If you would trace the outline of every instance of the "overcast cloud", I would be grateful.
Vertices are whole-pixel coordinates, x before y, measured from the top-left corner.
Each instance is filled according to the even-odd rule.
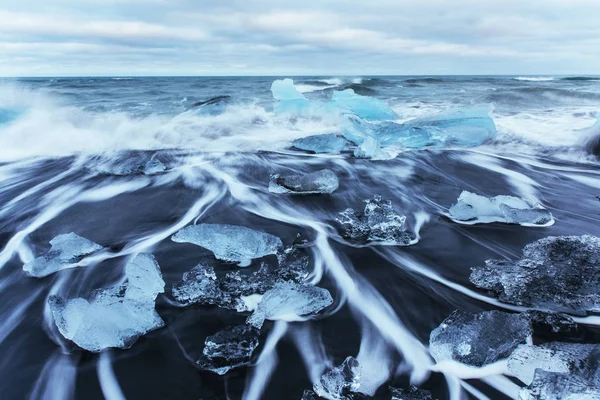
[[[101,0],[0,0],[0,76],[126,75],[312,75],[423,74],[600,74],[600,0],[419,0],[369,0],[360,2],[335,0]]]

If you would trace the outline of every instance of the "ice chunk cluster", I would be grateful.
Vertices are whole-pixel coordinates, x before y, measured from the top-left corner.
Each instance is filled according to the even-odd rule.
[[[37,277],[44,277],[61,270],[76,267],[78,262],[82,260],[84,257],[99,251],[104,248],[93,242],[74,233],[69,233],[57,236],[50,241],[51,249],[43,256],[34,259],[23,266],[23,270],[32,276]]]
[[[482,223],[502,222],[512,224],[519,224],[525,226],[548,226],[553,224],[554,220],[552,214],[540,205],[516,197],[503,195],[489,198],[469,192],[463,191],[459,197],[457,203],[452,206],[449,210],[450,216],[455,222],[471,224]]]
[[[518,345],[524,343],[532,333],[531,325],[527,316],[522,314],[513,314],[496,311],[489,311],[476,314],[460,311],[455,311],[437,328],[430,333],[430,353],[437,362],[450,360],[478,367],[489,364],[509,356]]]
[[[473,268],[470,279],[477,287],[488,290],[504,302],[543,310],[564,311],[581,314],[600,311],[600,295],[597,284],[600,280],[600,238],[593,236],[564,236],[543,238],[524,247],[522,259],[516,260],[487,260],[485,266]]]
[[[334,368],[323,375],[318,382],[314,384],[313,389],[316,394],[321,397],[332,400],[346,400],[348,394],[359,391],[361,375],[361,369],[357,360],[353,357],[349,357],[339,366]]]
[[[83,349],[93,352],[99,352],[108,348],[128,348],[141,336],[152,330],[162,327],[164,323],[155,310],[155,301],[158,294],[164,291],[164,282],[157,262],[152,254],[146,253],[140,253],[126,265],[125,270],[127,281],[125,285],[95,290],[89,301],[82,298],[77,298],[66,300],[58,296],[50,296],[48,302],[56,325],[59,331],[66,339],[70,340]]]
[[[372,97],[358,95],[351,89],[347,89],[342,91],[334,91],[329,105],[343,113],[348,113],[353,114],[367,120],[393,120],[399,118],[398,114],[390,108],[386,102]]]
[[[180,243],[191,243],[207,249],[214,253],[216,258],[224,261],[236,263],[242,267],[249,266],[253,259],[260,258],[272,254],[276,254],[278,250],[282,247],[282,242],[278,237],[262,232],[241,226],[221,224],[200,224],[186,227],[181,230],[172,236],[172,241]]]
[[[525,399],[600,399],[600,345],[594,344],[586,344],[553,342],[537,346],[527,345],[521,345],[513,352],[508,361],[508,368],[511,373],[528,386],[521,391],[520,398]]]
[[[489,109],[478,108],[476,109],[455,111],[442,113],[429,117],[412,120],[404,123],[399,123],[390,121],[374,122],[368,121],[356,116],[349,116],[342,122],[341,129],[343,136],[357,145],[362,144],[366,138],[370,137],[375,139],[384,147],[395,145],[407,148],[415,148],[449,146],[474,147],[482,144],[496,135],[496,128],[493,120],[489,115]]]
[[[269,192],[280,194],[299,194],[303,195],[314,194],[332,194],[339,186],[339,181],[334,172],[328,169],[324,169],[316,172],[305,174],[297,174],[285,175],[275,174],[270,177]]]
[[[391,201],[382,199],[381,196],[376,195],[373,199],[367,200],[364,212],[357,212],[353,209],[349,208],[339,214],[336,219],[341,225],[342,234],[345,238],[362,243],[377,242],[382,244],[401,245],[407,245],[414,244],[414,240],[406,230],[406,216],[398,214],[394,211]]]
[[[318,135],[314,135],[302,138],[296,139],[292,142],[292,146],[298,149],[318,153],[339,154],[347,147],[347,140],[334,134],[322,134]]]
[[[203,354],[197,363],[201,369],[211,371],[223,375],[233,368],[249,365],[254,351],[259,346],[259,330],[249,325],[241,325],[228,328],[213,335],[206,338]]]
[[[265,320],[277,320],[296,321],[302,319],[301,317],[310,315],[318,312],[331,305],[333,300],[328,290],[316,286],[300,284],[288,281],[278,282],[269,290],[264,294],[256,310],[248,319],[248,323],[258,328],[262,327]]]
[[[402,389],[394,388],[390,387],[390,391],[392,395],[391,400],[433,400],[432,393],[426,390],[420,389],[412,385],[409,389]]]

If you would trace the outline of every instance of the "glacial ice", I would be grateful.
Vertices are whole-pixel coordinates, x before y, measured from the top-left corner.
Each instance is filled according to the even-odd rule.
[[[391,151],[382,149],[380,144],[378,140],[372,137],[366,137],[362,144],[355,149],[354,154],[355,158],[363,158],[375,160],[387,160],[395,158],[396,155],[397,154]]]
[[[361,370],[359,363],[354,357],[347,357],[341,365],[325,373],[313,387],[314,392],[319,396],[331,400],[347,400],[346,395],[352,392],[357,392],[360,386]]]
[[[334,91],[332,97],[330,104],[335,108],[339,110],[343,113],[350,113],[367,120],[391,120],[398,119],[399,117],[396,112],[392,110],[386,102],[372,97],[358,95],[351,89],[340,91]]]
[[[482,289],[488,290],[504,302],[539,309],[583,314],[600,311],[600,294],[596,283],[600,280],[600,238],[593,236],[573,236],[547,237],[526,245],[520,260],[488,260],[483,267],[473,267],[470,279],[473,284]]]
[[[273,96],[279,102],[274,105],[275,112],[279,114],[301,114],[309,110],[312,106],[310,101],[301,93],[297,90],[292,79],[287,78],[282,80],[275,80],[272,84],[271,89]]]
[[[405,228],[406,216],[397,214],[393,209],[391,201],[387,200],[382,200],[381,196],[375,195],[373,199],[367,200],[363,214],[349,208],[340,213],[336,219],[341,225],[342,234],[345,238],[362,243],[379,242],[383,244],[406,245],[413,244],[413,238],[406,232]]]
[[[341,130],[344,137],[358,145],[362,143],[368,136],[378,140],[383,147],[398,145],[408,148],[420,148],[434,146],[448,146],[475,147],[496,136],[496,130],[494,122],[488,114],[490,110],[474,109],[442,113],[429,117],[416,119],[403,123],[398,123],[390,121],[370,122],[355,116],[348,116],[342,121]]]
[[[530,345],[521,345],[513,352],[508,361],[508,368],[511,373],[528,386],[521,391],[520,395],[522,399],[542,399],[546,400],[573,399],[600,399],[600,345],[594,344],[587,344],[552,342],[536,346]]]
[[[253,259],[276,253],[282,246],[282,242],[278,237],[262,232],[241,226],[221,224],[200,224],[198,225],[192,225],[184,228],[171,237],[173,241],[179,243],[191,243],[207,249],[214,253],[216,258],[224,261],[237,263],[241,267],[245,267],[250,265]]]
[[[189,305],[197,303],[205,305],[217,305],[221,307],[229,308],[233,307],[233,300],[230,294],[221,289],[213,267],[200,264],[188,272],[184,273],[181,281],[173,286],[172,292],[175,299],[182,304]]]
[[[269,185],[269,192],[279,194],[299,194],[303,195],[314,194],[332,194],[339,186],[339,181],[334,172],[328,169],[312,172],[314,173],[285,175],[275,174],[271,175]]]
[[[519,224],[525,226],[548,226],[553,224],[554,220],[551,213],[538,204],[515,197],[502,195],[489,198],[469,192],[463,191],[459,197],[457,203],[450,207],[449,212],[451,217],[455,222],[468,224],[502,222],[512,224]]]
[[[319,134],[297,139],[292,142],[292,146],[298,149],[318,153],[339,154],[347,147],[347,140],[334,134]]]
[[[197,362],[201,369],[211,371],[223,375],[233,368],[244,366],[250,363],[254,350],[259,346],[259,330],[249,325],[241,325],[228,328],[213,335],[206,338],[203,354]]]
[[[265,293],[256,310],[248,319],[248,323],[258,328],[262,327],[265,320],[283,320],[290,321],[299,320],[299,317],[307,316],[318,312],[331,305],[334,302],[328,290],[318,287],[285,281],[283,282],[278,282],[269,290]]]
[[[152,254],[146,253],[140,253],[126,265],[125,270],[127,280],[126,285],[94,290],[89,301],[82,298],[77,298],[66,300],[58,296],[50,296],[48,302],[56,325],[60,333],[80,347],[91,352],[99,352],[108,348],[129,348],[141,336],[152,330],[162,327],[164,323],[155,310],[155,301],[158,294],[164,292],[164,282],[157,262]]]
[[[74,233],[60,234],[50,241],[51,249],[43,256],[34,259],[23,266],[23,270],[32,276],[40,278],[61,270],[76,267],[76,264],[86,256],[101,250],[103,247],[93,242]]]
[[[390,387],[390,391],[392,396],[391,400],[433,400],[432,393],[424,389],[420,389],[412,385],[409,389],[402,389],[394,388]]]
[[[531,325],[527,316],[522,314],[511,314],[493,310],[476,314],[460,311],[455,311],[442,322],[440,326],[432,331],[430,337],[430,353],[437,362],[452,360],[465,364],[480,367],[508,357],[517,346],[525,341],[532,333]]]

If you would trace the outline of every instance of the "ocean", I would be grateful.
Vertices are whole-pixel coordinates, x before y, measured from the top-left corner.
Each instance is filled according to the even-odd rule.
[[[0,281],[0,392],[3,399],[269,399],[299,399],[328,371],[352,356],[362,365],[363,398],[390,399],[388,387],[407,388],[410,382],[431,391],[435,399],[512,399],[524,384],[501,369],[436,370],[429,349],[430,334],[453,312],[520,311],[479,288],[470,279],[471,269],[491,259],[516,260],[526,245],[548,236],[600,235],[600,147],[592,144],[600,135],[600,77],[426,76],[292,77],[303,104],[326,104],[336,92],[352,89],[356,94],[385,102],[398,117],[372,126],[398,126],[444,113],[487,107],[497,132],[476,145],[462,146],[459,141],[435,139],[435,145],[394,146],[388,157],[354,157],[352,142],[339,154],[317,154],[292,147],[292,141],[314,135],[340,135],[349,110],[281,112],[270,88],[277,77],[149,77],[3,78],[0,82]],[[222,375],[201,368],[196,361],[202,358],[206,338],[229,327],[245,324],[250,312],[203,304],[183,305],[171,291],[195,265],[213,265],[218,276],[239,271],[243,277],[258,271],[262,262],[272,265],[279,261],[272,253],[254,259],[247,269],[217,257],[205,247],[172,241],[171,237],[188,224],[226,224],[246,227],[278,237],[289,247],[299,234],[308,244],[300,249],[310,258],[307,282],[329,291],[334,303],[315,313],[280,316],[264,323],[251,361]],[[83,350],[58,329],[49,301],[52,297],[93,299],[93,290],[128,284],[124,267],[140,252],[153,253],[166,286],[156,299],[156,311],[165,325],[138,336],[136,342],[98,353]],[[524,199],[551,212],[554,224],[458,223],[449,210],[464,190],[488,197],[507,195]],[[362,210],[375,195],[390,201],[395,212],[405,217],[412,245],[357,241],[344,236],[337,218],[346,209]],[[46,276],[34,277],[23,266],[48,253],[52,238],[72,232],[100,245],[103,250]],[[340,182],[334,193],[297,196],[269,192],[270,176],[308,173],[329,168]],[[599,343],[597,320],[582,318],[575,343]],[[109,312],[79,333],[84,336],[95,330],[116,330]],[[147,171],[149,160],[161,164],[157,171]]]

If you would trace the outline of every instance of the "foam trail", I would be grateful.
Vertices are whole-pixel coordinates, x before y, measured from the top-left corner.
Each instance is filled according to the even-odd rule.
[[[40,376],[36,382],[31,394],[28,400],[69,400],[74,398],[75,383],[77,374],[77,365],[71,357],[56,351],[46,362]]]
[[[245,400],[260,400],[274,370],[278,362],[276,347],[278,343],[285,334],[287,330],[288,324],[282,321],[276,321],[273,328],[257,361],[257,365],[255,369],[249,385],[246,386],[242,399]]]
[[[466,382],[462,381],[461,380],[461,384],[465,391],[466,391],[479,400],[492,400],[474,387]]]
[[[393,364],[390,355],[389,346],[386,341],[382,340],[380,334],[370,322],[366,321],[362,323],[362,332],[360,349],[356,358],[360,365],[361,369],[361,384],[358,390],[362,393],[370,396],[374,396],[377,389],[389,379],[393,368]]]
[[[333,368],[333,364],[327,356],[324,344],[321,339],[321,334],[317,335],[316,332],[311,330],[309,324],[303,324],[301,325],[294,325],[290,331],[291,335],[307,369],[310,378],[312,383],[316,383],[326,371]]]
[[[106,400],[126,400],[126,399],[121,389],[112,367],[110,353],[105,351],[100,354],[97,365],[97,374],[102,392]]]
[[[461,379],[480,379],[486,377],[495,376],[509,373],[508,371],[507,360],[503,360],[481,367],[476,367],[464,364],[454,361],[443,361],[434,365],[431,369],[432,371],[441,373]]]
[[[448,392],[450,400],[465,400],[464,393],[461,384],[461,380],[451,374],[444,374],[448,387]]]

